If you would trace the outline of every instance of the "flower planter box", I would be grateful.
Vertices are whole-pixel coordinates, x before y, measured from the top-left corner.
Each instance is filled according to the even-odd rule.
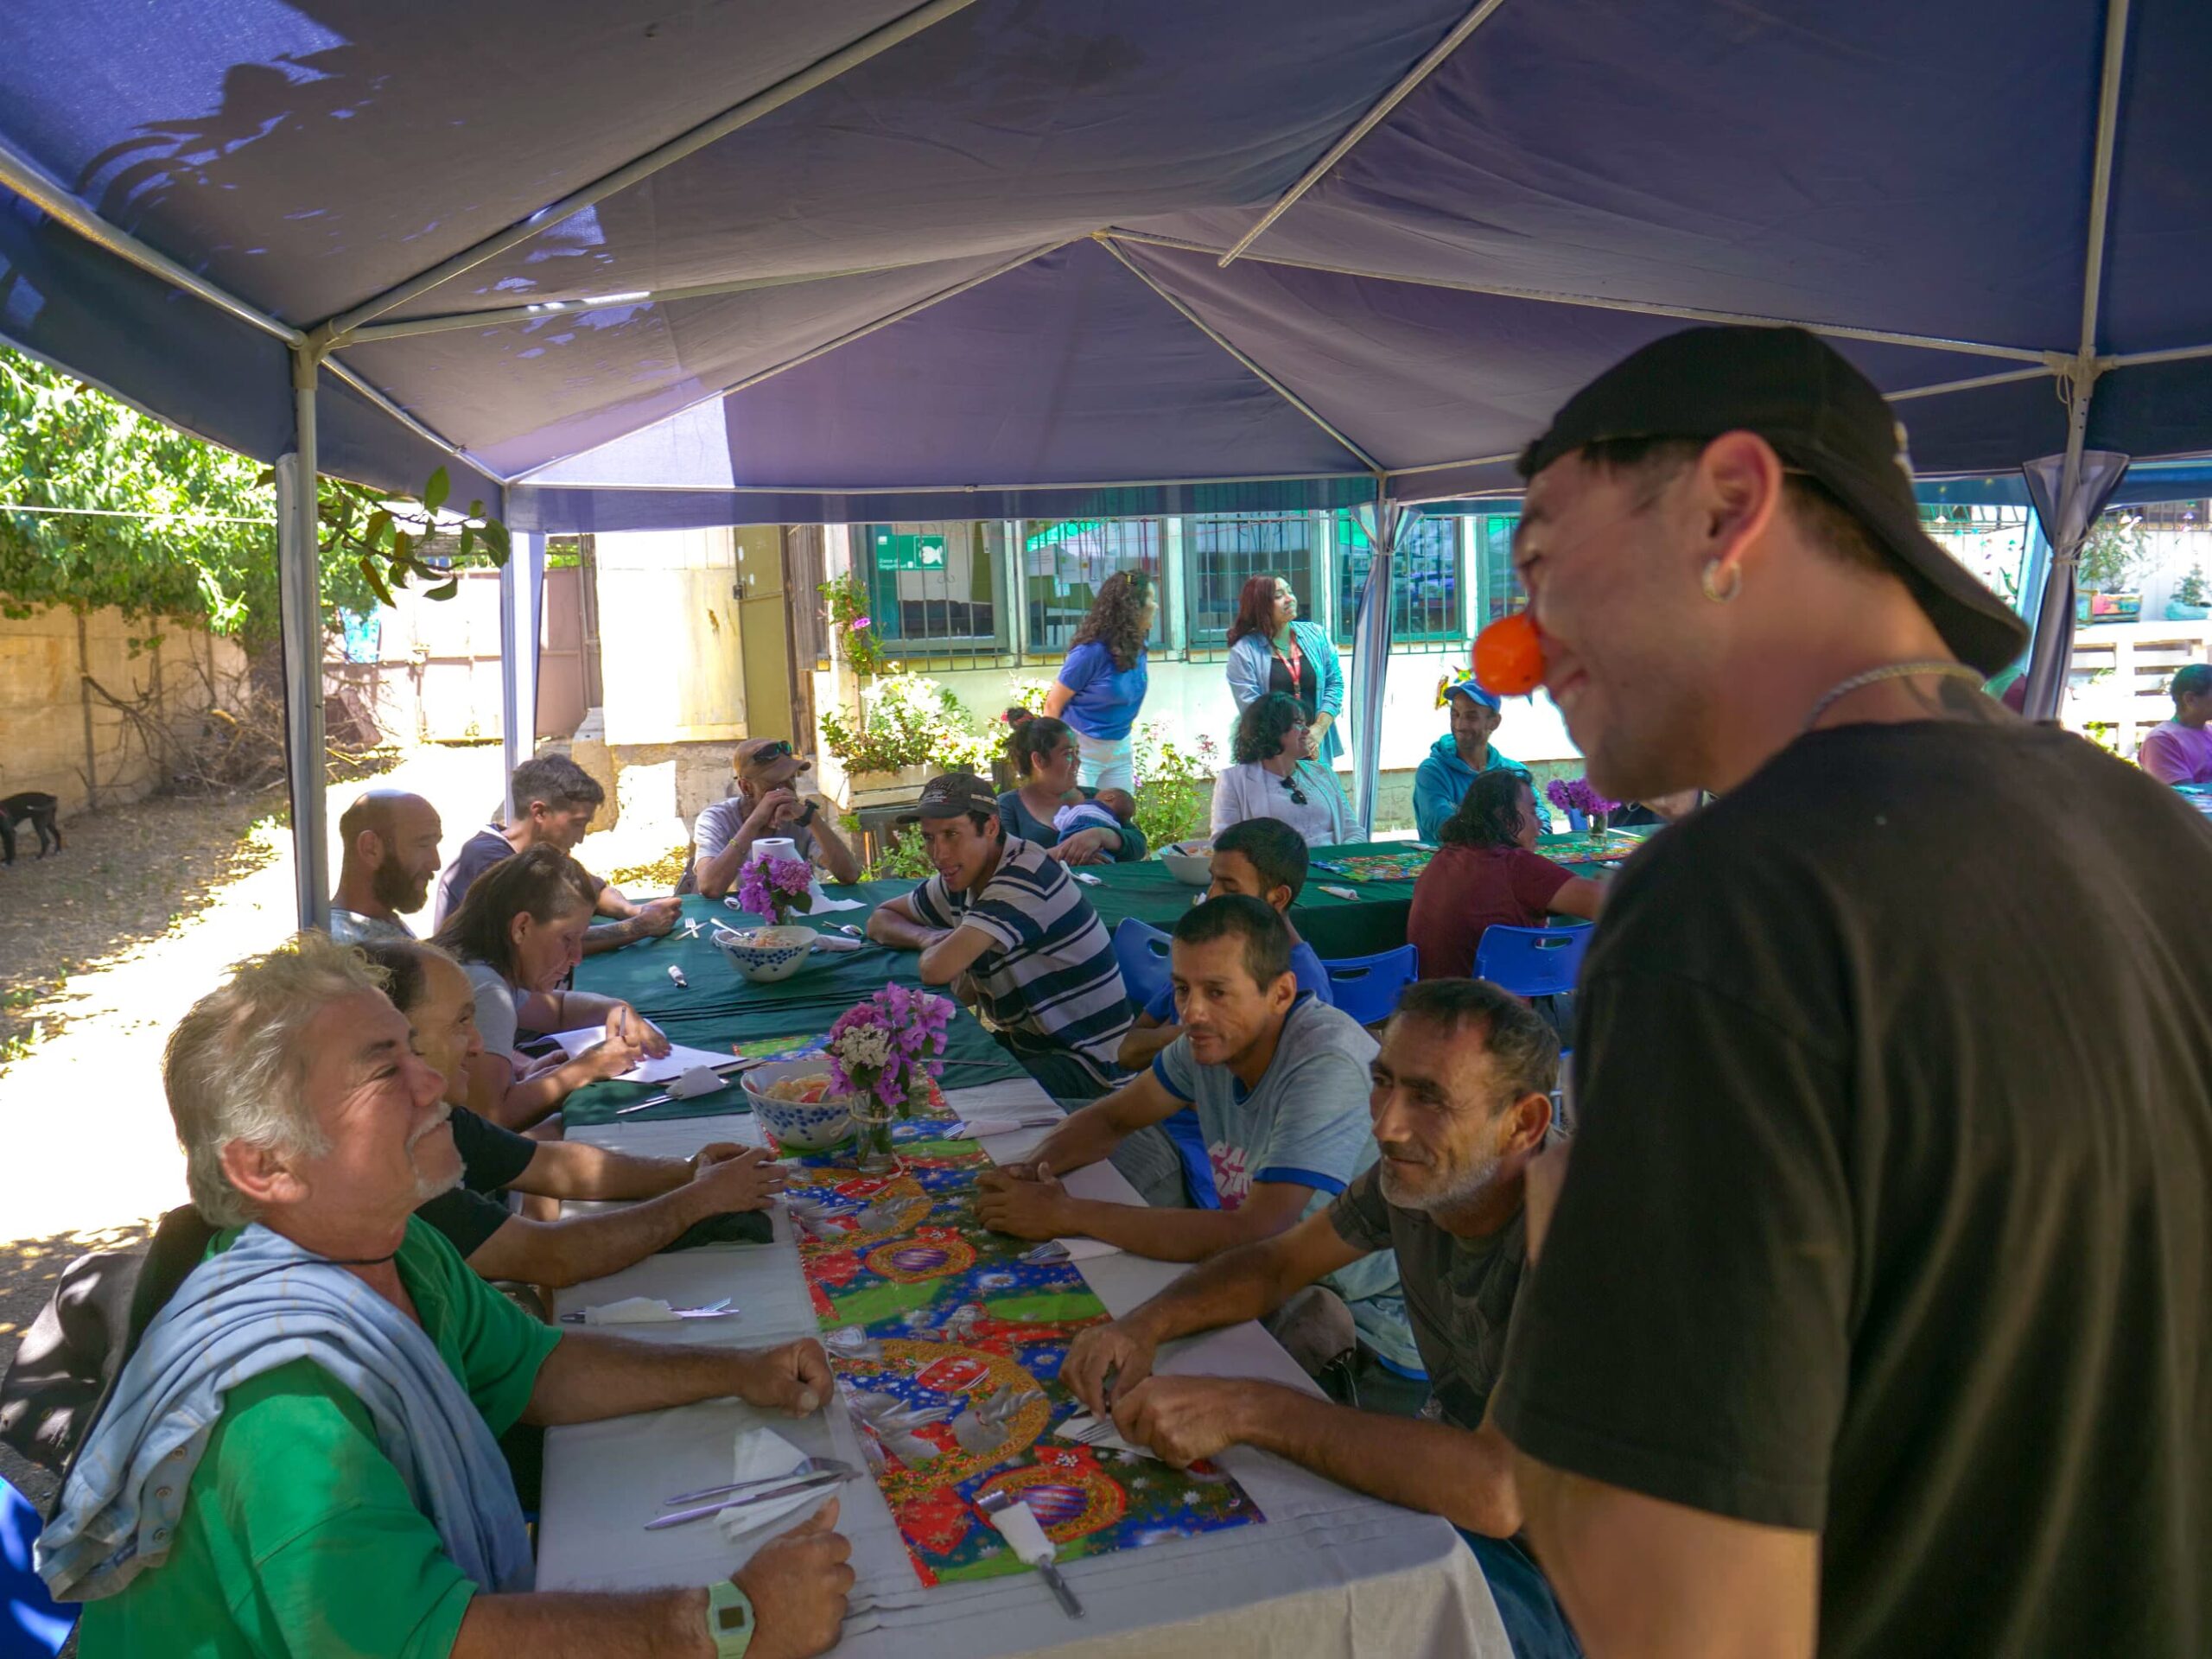
[[[2077,623],[2133,622],[2139,620],[2142,604],[2141,594],[2128,593],[2084,593],[2077,595]]]
[[[901,804],[915,798],[934,770],[927,765],[917,765],[890,771],[854,772],[848,772],[846,807],[855,813],[868,808]]]

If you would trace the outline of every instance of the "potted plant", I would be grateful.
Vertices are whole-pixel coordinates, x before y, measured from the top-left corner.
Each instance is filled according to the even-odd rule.
[[[2077,620],[2082,622],[2134,621],[2140,616],[2141,595],[2128,585],[2148,557],[2149,550],[2140,516],[2108,512],[2099,517],[2081,545],[2077,567],[2081,592],[2077,598]]]
[[[2202,566],[2192,564],[2175,588],[2165,606],[2165,618],[2173,620],[2202,620],[2212,615],[2212,588],[2209,588]]]
[[[927,1103],[947,1052],[952,1004],[949,1000],[893,983],[840,1016],[830,1029],[825,1050],[833,1087],[849,1096],[851,1116],[861,1129],[861,1171],[869,1173],[891,1173],[899,1166],[892,1147],[891,1125],[911,1116],[916,1101]]]

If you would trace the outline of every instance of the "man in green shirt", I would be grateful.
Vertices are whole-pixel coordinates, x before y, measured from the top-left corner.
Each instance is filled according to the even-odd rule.
[[[460,1176],[439,1074],[410,1050],[408,1027],[356,953],[305,933],[283,949],[241,965],[227,984],[197,1004],[170,1039],[164,1077],[196,1210],[219,1229],[209,1262],[245,1241],[256,1250],[286,1249],[251,1224],[307,1253],[301,1276],[342,1268],[420,1329],[493,1435],[519,1421],[547,1425],[586,1421],[730,1395],[802,1416],[821,1407],[832,1386],[824,1355],[811,1340],[761,1351],[645,1344],[538,1325],[487,1287],[413,1210]],[[416,1497],[364,1400],[314,1359],[296,1359],[230,1383],[180,1497],[156,1473],[137,1489],[139,1564],[117,1592],[87,1604],[79,1637],[82,1654],[226,1659],[233,1656],[496,1656],[588,1651],[595,1656],[748,1654],[751,1659],[813,1655],[836,1641],[852,1578],[832,1502],[806,1523],[764,1546],[728,1585],[620,1594],[492,1592],[463,1573]],[[408,1459],[432,1510],[453,1491],[416,1446]],[[191,1347],[157,1319],[141,1347]],[[71,1478],[75,1488],[102,1434],[124,1426],[103,1421]],[[281,1303],[289,1293],[283,1278],[262,1281],[253,1294]],[[519,1509],[481,1519],[484,1530],[520,1527]],[[281,1306],[268,1319],[271,1342],[294,1334]],[[496,1497],[514,1503],[501,1470]],[[135,1357],[116,1394],[130,1394]],[[162,1425],[138,1427],[142,1446]],[[190,1300],[190,1279],[168,1306]]]

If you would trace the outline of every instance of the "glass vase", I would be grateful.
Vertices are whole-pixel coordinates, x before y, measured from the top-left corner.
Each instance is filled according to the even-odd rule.
[[[851,1096],[849,1112],[856,1129],[857,1167],[861,1173],[869,1175],[894,1175],[903,1167],[893,1147],[892,1127],[900,1115],[896,1107],[886,1104],[872,1087]]]

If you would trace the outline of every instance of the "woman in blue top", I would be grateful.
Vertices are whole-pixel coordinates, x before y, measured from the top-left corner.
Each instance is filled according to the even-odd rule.
[[[1044,704],[1044,715],[1064,721],[1076,735],[1080,752],[1080,783],[1088,789],[1135,790],[1133,730],[1149,683],[1146,645],[1157,609],[1151,576],[1141,571],[1124,571],[1106,577],[1074,636],[1073,643]]]
[[[1332,768],[1344,748],[1334,728],[1344,704],[1344,683],[1337,652],[1319,626],[1297,620],[1298,601],[1289,582],[1274,575],[1250,577],[1241,592],[1237,616],[1230,631],[1227,677],[1239,714],[1269,692],[1284,692],[1297,700],[1307,719],[1311,755]]]

